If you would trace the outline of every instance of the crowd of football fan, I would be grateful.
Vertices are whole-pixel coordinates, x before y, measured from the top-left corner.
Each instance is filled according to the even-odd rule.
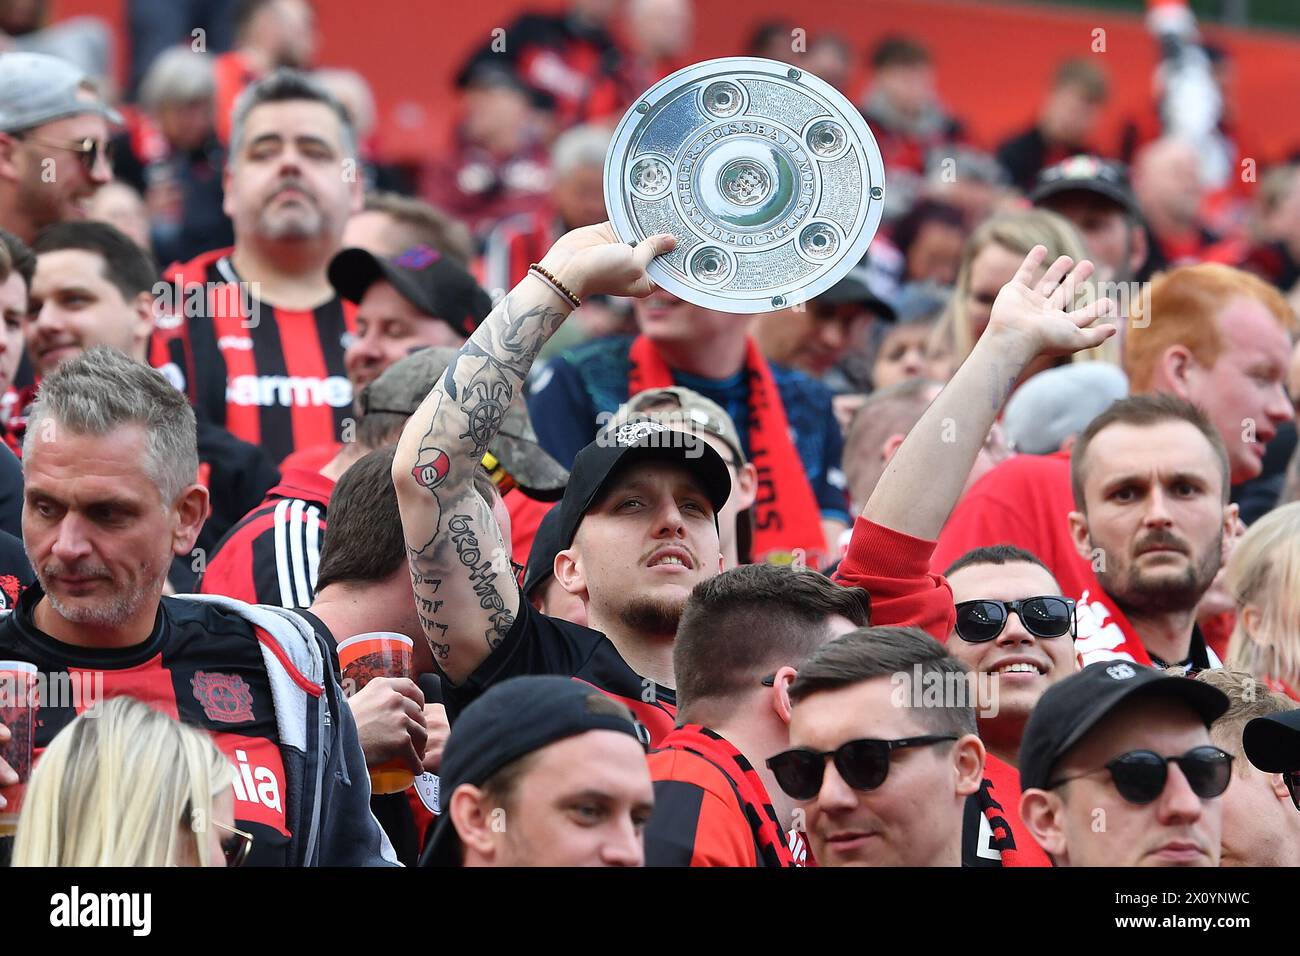
[[[130,6],[132,83],[120,106],[103,92],[102,34],[93,22],[10,24],[0,67],[0,385],[5,392],[0,460],[0,699],[14,673],[35,672],[43,689],[33,721],[0,729],[0,747],[31,746],[29,781],[0,759],[0,810],[24,793],[16,836],[0,843],[13,865],[566,865],[795,866],[1300,865],[1300,492],[1296,432],[1300,384],[1300,163],[1279,162],[1240,182],[1229,58],[1198,37],[1187,10],[1165,4],[1149,20],[1163,55],[1152,107],[1111,151],[1094,139],[1109,80],[1092,60],[1062,63],[1031,128],[987,153],[937,99],[928,49],[914,37],[859,39],[766,23],[733,51],[786,60],[846,90],[863,54],[870,78],[858,102],[885,157],[886,218],[863,263],[808,305],[752,317],[707,310],[655,288],[645,267],[675,245],[669,235],[623,244],[605,221],[602,169],[613,124],[640,91],[690,61],[692,0],[572,0],[566,12],[525,15],[464,60],[452,146],[421,170],[387,164],[374,148],[374,101],[361,75],[312,69],[315,30],[308,0],[135,1]],[[338,643],[378,631],[411,639],[412,666],[353,689],[340,673]],[[372,796],[369,767],[409,770],[409,789]],[[179,41],[207,28],[209,53]]]

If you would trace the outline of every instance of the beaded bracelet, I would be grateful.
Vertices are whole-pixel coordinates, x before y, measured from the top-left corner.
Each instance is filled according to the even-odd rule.
[[[545,281],[559,294],[568,301],[576,309],[581,307],[581,300],[570,290],[566,287],[550,272],[537,263],[529,265],[529,271],[536,274]]]

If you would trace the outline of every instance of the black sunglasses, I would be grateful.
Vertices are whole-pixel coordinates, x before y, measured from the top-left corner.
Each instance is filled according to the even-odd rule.
[[[787,795],[798,800],[811,800],[821,791],[827,757],[832,758],[842,779],[855,790],[870,791],[880,787],[888,775],[891,752],[897,749],[925,746],[958,739],[955,735],[927,735],[894,740],[862,739],[849,741],[833,751],[821,752],[805,748],[797,748],[780,753],[768,759],[765,764],[774,774],[778,784]]]
[[[1201,799],[1217,798],[1224,793],[1230,782],[1233,756],[1216,747],[1207,745],[1194,748],[1181,756],[1166,757],[1149,750],[1137,750],[1122,754],[1105,764],[1102,769],[1109,771],[1117,791],[1128,802],[1138,805],[1150,804],[1163,793],[1168,779],[1168,763],[1173,762],[1178,764],[1192,791]],[[1048,785],[1048,789],[1053,789],[1067,782],[1100,772],[1096,770],[1059,780]]]
[[[1283,779],[1292,799],[1293,803],[1297,810],[1300,810],[1300,771],[1283,772]]]
[[[78,142],[70,144],[53,142],[19,134],[19,138],[47,148],[59,149],[78,153],[80,161],[88,173],[92,173],[99,162],[101,156],[111,169],[113,160],[113,144],[109,141],[101,141],[93,137],[87,137]]]
[[[1018,615],[1026,631],[1038,638],[1053,638],[1076,633],[1075,601],[1059,596],[1037,596],[1014,601],[980,600],[965,601],[956,604],[955,631],[960,638],[969,643],[981,643],[993,640],[1004,630],[1012,612]]]

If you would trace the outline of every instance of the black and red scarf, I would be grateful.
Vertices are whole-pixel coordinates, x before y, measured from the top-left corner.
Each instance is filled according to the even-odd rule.
[[[734,786],[753,834],[760,867],[793,867],[798,866],[764,784],[752,765],[740,751],[717,733],[700,724],[687,724],[676,729],[662,739],[657,749],[676,749],[692,753],[710,762],[724,772]]]
[[[788,563],[796,549],[802,549],[808,567],[821,567],[828,555],[820,521],[820,510],[793,440],[783,404],[769,366],[752,337],[747,337],[745,366],[749,412],[748,430],[749,458],[758,472],[758,488],[754,508],[754,562]],[[645,390],[674,386],[672,372],[651,340],[641,334],[631,344],[628,398]]]

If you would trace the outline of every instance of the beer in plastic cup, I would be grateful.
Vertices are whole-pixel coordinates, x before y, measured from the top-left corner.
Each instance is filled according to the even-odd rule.
[[[22,802],[31,771],[36,708],[37,667],[27,662],[0,660],[0,723],[9,729],[11,737],[8,743],[0,744],[0,757],[18,774],[18,784],[0,788],[0,794],[8,803],[0,812],[0,837],[10,836],[15,833]]]
[[[392,632],[370,632],[353,636],[338,644],[338,653],[344,684],[350,695],[359,691],[372,679],[378,677],[412,677],[413,640],[405,635]],[[412,785],[415,776],[399,758],[370,768],[371,790],[376,794],[400,792]]]

